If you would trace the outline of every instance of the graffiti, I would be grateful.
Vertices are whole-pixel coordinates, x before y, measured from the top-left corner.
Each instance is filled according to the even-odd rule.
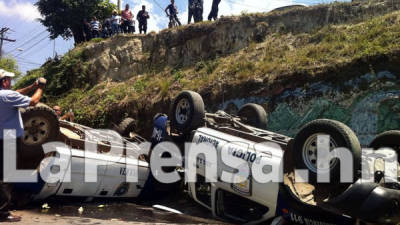
[[[232,99],[219,106],[219,107],[232,113],[245,104],[251,102],[263,105],[274,106],[268,110],[268,120],[267,129],[273,131],[288,135],[293,137],[303,125],[315,119],[321,118],[334,119],[342,122],[346,124],[355,131],[362,145],[367,146],[376,134],[387,130],[400,129],[400,80],[393,74],[388,71],[382,71],[376,74],[371,73],[349,80],[340,85],[336,84],[320,82],[309,84],[304,87],[299,87],[289,90],[284,91],[280,96],[261,96],[236,99]]]
[[[374,138],[375,134],[379,132],[378,127],[378,116],[382,117],[382,114],[386,114],[385,115],[380,125],[386,121],[392,121],[394,122],[393,118],[397,116],[400,119],[399,115],[394,113],[388,113],[382,112],[381,106],[385,102],[389,100],[395,99],[400,100],[400,90],[396,91],[391,91],[374,93],[374,94],[363,99],[358,103],[353,111],[350,123],[350,127],[356,132],[359,139],[360,143],[367,144]],[[394,124],[388,124],[383,126],[383,130],[386,126],[388,129],[400,129],[400,126],[391,126]],[[388,109],[389,112],[392,109]]]

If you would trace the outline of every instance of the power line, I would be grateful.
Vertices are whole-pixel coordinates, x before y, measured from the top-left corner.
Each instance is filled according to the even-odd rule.
[[[44,30],[43,31],[35,35],[35,36],[24,42],[20,45],[16,47],[12,50],[6,53],[11,53],[19,49],[20,48],[21,48],[27,44],[28,44],[33,41],[47,32],[48,31]]]
[[[41,42],[50,37],[50,35],[48,35],[42,39],[40,39],[40,40],[29,47],[23,52],[15,56],[17,57],[23,54],[24,54],[28,53],[30,49],[31,49]]]
[[[56,39],[54,39],[53,52],[53,58],[55,58],[56,54]]]
[[[164,8],[155,0],[153,0],[156,5],[163,11],[164,11]]]
[[[40,45],[35,46],[35,48],[31,49],[31,51],[32,53],[29,55],[32,56],[36,55],[44,50],[46,46],[50,46],[52,42],[51,40],[48,40],[48,42],[44,42]],[[36,51],[32,52],[34,49],[39,49]]]
[[[40,64],[31,63],[23,62],[18,62],[19,65],[31,66],[35,66],[39,67],[42,65]]]
[[[41,43],[36,45],[28,51],[24,52],[23,51],[24,57],[28,57],[31,58],[39,54],[40,53],[44,52],[43,51],[48,49],[47,47],[51,42],[52,41],[47,42],[49,41],[44,41]]]
[[[36,33],[37,30],[41,27],[40,24],[40,23],[35,26],[35,27],[24,34],[21,36],[23,37],[20,41],[20,42],[24,42],[32,35],[30,34]],[[18,39],[17,42],[12,43],[14,44],[11,44],[10,48],[11,46],[14,47],[18,44]]]
[[[33,62],[21,57],[18,57],[17,60],[18,63],[22,62],[20,63],[25,63],[35,65],[42,65],[42,64],[35,62]]]

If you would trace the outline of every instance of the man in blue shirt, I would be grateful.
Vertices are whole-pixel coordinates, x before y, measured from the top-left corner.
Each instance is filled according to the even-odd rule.
[[[21,89],[15,91],[11,90],[11,80],[15,75],[12,73],[0,69],[0,180],[0,221],[14,222],[20,220],[20,217],[11,215],[7,210],[9,204],[11,199],[11,189],[10,184],[3,183],[3,155],[4,147],[3,142],[5,129],[11,129],[16,130],[17,145],[19,147],[20,139],[23,135],[24,130],[21,115],[18,108],[25,108],[29,106],[35,106],[39,101],[42,96],[44,87],[47,81],[43,78],[40,78],[33,84],[25,88]],[[24,96],[34,90],[36,91],[32,97]]]

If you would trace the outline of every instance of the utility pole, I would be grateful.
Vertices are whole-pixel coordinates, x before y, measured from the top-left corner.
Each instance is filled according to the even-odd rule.
[[[56,46],[56,39],[54,39],[53,52],[53,58],[55,58],[56,54],[55,50]]]
[[[15,42],[16,40],[9,39],[5,37],[6,32],[11,29],[9,28],[4,27],[4,29],[3,27],[0,31],[0,60],[2,57],[2,50],[3,42],[6,41],[11,42]]]
[[[117,4],[117,8],[119,12],[121,9],[121,0],[118,0]]]

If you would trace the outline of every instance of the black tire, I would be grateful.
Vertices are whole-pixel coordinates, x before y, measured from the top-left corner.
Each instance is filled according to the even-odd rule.
[[[309,182],[315,184],[317,181],[316,164],[315,153],[316,136],[320,134],[330,135],[330,146],[335,148],[344,147],[350,150],[353,156],[353,179],[356,179],[359,170],[361,165],[361,147],[358,139],[353,131],[349,127],[342,123],[337,121],[325,119],[320,119],[311,122],[302,127],[294,139],[293,146],[294,162],[296,169],[307,169],[309,172]],[[335,164],[333,160],[333,164],[329,170],[331,183],[338,183],[340,180],[340,164],[338,159]]]
[[[369,147],[375,149],[373,150],[377,150],[381,148],[386,147],[393,149],[399,156],[400,150],[400,130],[391,130],[382,133],[376,136],[370,144]],[[398,161],[400,162],[400,160],[398,157]]]
[[[125,118],[118,126],[117,131],[122,137],[129,137],[130,133],[135,131],[136,123],[136,122],[133,118],[127,117],[129,118]]]
[[[266,129],[267,125],[267,114],[264,108],[260,105],[252,103],[247,103],[249,104],[246,104],[239,110],[238,115],[241,119],[243,123],[262,129]]]
[[[190,133],[191,131],[196,129],[204,124],[205,111],[204,107],[204,103],[202,97],[198,93],[191,91],[182,91],[177,97],[174,101],[173,105],[170,120],[171,118],[171,127],[176,130],[185,134]]]
[[[51,108],[46,105],[42,104],[38,104],[33,107],[29,107],[25,109],[21,110],[22,118],[24,126],[24,136],[23,136],[21,146],[23,150],[40,149],[43,144],[50,142],[56,141],[59,135],[60,131],[59,122],[56,113]]]

